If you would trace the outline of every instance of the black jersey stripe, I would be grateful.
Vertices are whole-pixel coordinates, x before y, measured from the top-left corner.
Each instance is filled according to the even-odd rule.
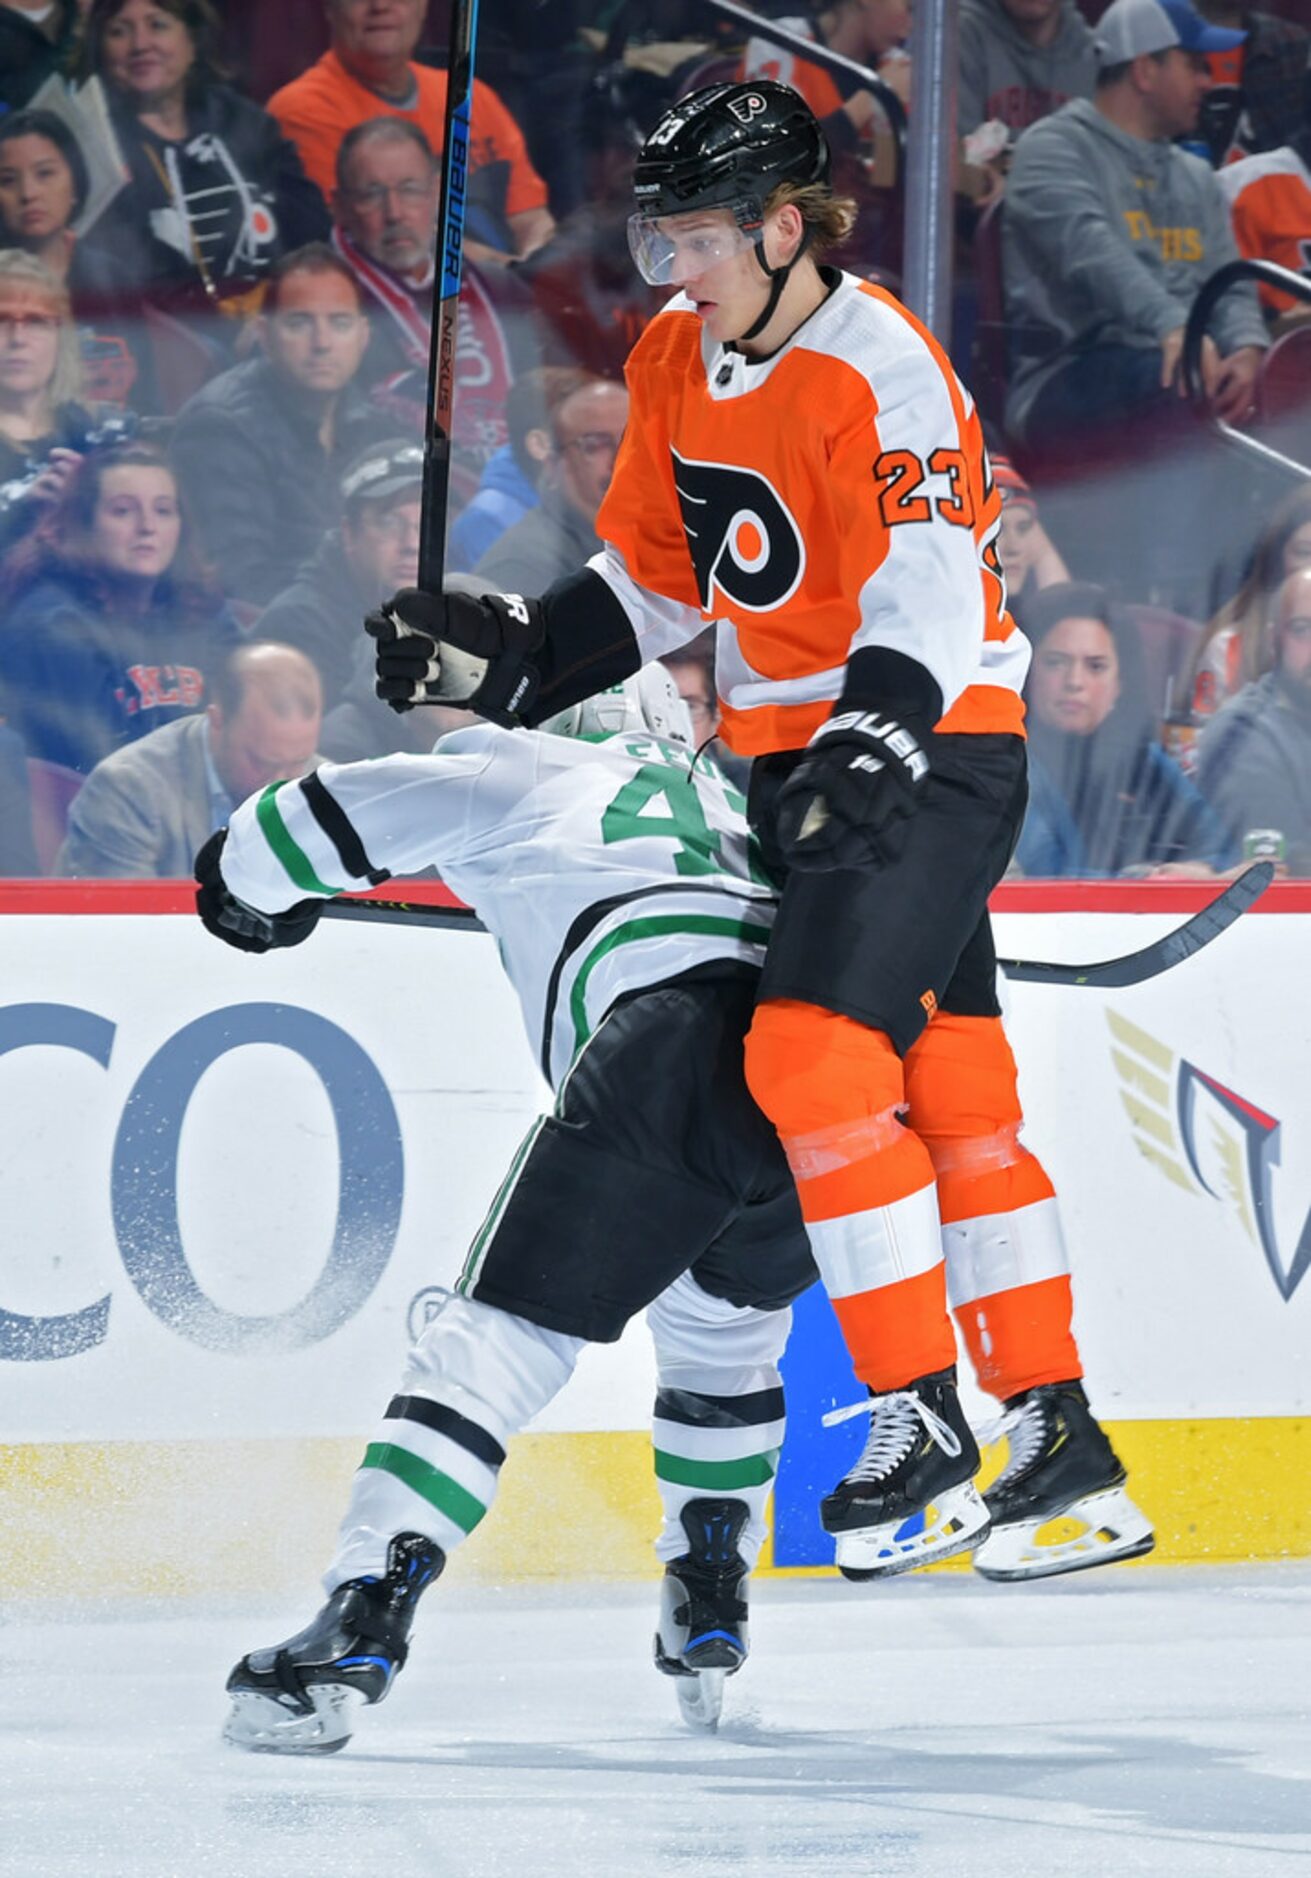
[[[314,772],[301,780],[300,789],[315,821],[333,845],[344,869],[355,879],[365,878],[374,886],[391,878],[390,872],[373,867],[355,830],[342,808]]]
[[[654,1414],[657,1419],[685,1426],[723,1429],[766,1425],[783,1419],[785,1410],[783,1389],[776,1387],[735,1396],[717,1396],[681,1389],[659,1389],[656,1396]]]
[[[398,1395],[390,1401],[384,1418],[412,1421],[446,1437],[488,1466],[499,1469],[506,1459],[505,1449],[484,1428],[445,1405],[423,1396],[413,1395]]]

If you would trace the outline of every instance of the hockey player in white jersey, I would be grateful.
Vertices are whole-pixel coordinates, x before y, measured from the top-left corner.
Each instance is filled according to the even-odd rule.
[[[558,1098],[518,1151],[452,1291],[421,1337],[357,1473],[319,1616],[286,1644],[248,1654],[231,1673],[228,1740],[255,1751],[322,1753],[345,1745],[359,1704],[380,1701],[404,1660],[417,1597],[491,1506],[507,1442],[565,1385],[587,1340],[611,1340],[646,1306],[656,1348],[655,1463],[664,1516],[656,1551],[666,1565],[655,1654],[693,1724],[715,1724],[724,1680],[747,1656],[746,1577],[757,1554],[785,1419],[778,1365],[790,1321],[788,1303],[816,1277],[791,1175],[776,1135],[746,1090],[742,1050],[776,902],[747,837],[742,801],[710,765],[694,764],[687,713],[667,673],[653,666],[554,725],[572,738],[474,725],[444,737],[433,752],[324,769],[251,798],[197,858],[199,913],[210,931],[245,950],[301,942],[312,929],[325,896],[433,865],[496,937],[536,1052]]]

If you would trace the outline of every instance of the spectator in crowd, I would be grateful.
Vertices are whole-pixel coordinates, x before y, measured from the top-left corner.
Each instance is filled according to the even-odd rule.
[[[275,264],[259,326],[262,355],[234,367],[201,388],[178,415],[172,450],[209,555],[222,568],[226,591],[244,603],[262,607],[287,586],[341,517],[340,478],[359,452],[388,435],[391,428],[355,382],[368,343],[369,325],[356,278],[347,263],[327,245],[313,243]]]
[[[1283,146],[1241,158],[1219,170],[1218,179],[1230,207],[1236,243],[1243,257],[1271,261],[1311,279],[1311,129],[1308,125]],[[1303,321],[1311,318],[1311,307],[1291,294],[1262,281],[1258,290],[1267,315],[1273,319]]]
[[[237,648],[213,674],[208,708],[168,723],[105,757],[91,772],[70,806],[67,832],[53,871],[58,875],[97,878],[189,877],[196,852],[216,829],[226,825],[238,804],[273,782],[302,777],[314,766],[322,712],[322,690],[313,662],[289,646],[259,640]]]
[[[1003,124],[1013,137],[1072,100],[1092,98],[1097,70],[1092,33],[1074,0],[962,0],[959,27],[957,129],[964,138],[988,121]]]
[[[1006,457],[994,454],[992,461],[994,480],[1001,493],[1002,509],[997,549],[1006,580],[1008,609],[1023,631],[1027,612],[1037,594],[1044,588],[1070,579],[1069,571],[1042,524],[1031,487]]]
[[[83,47],[83,72],[103,80],[115,134],[131,179],[100,218],[90,238],[97,249],[115,251],[149,301],[174,311],[249,314],[257,311],[269,270],[280,256],[327,234],[329,223],[324,201],[301,167],[297,154],[268,113],[221,81],[217,57],[219,22],[210,0],[92,0]]]
[[[1199,742],[1198,781],[1237,842],[1256,834],[1263,852],[1272,843],[1292,875],[1311,875],[1311,565],[1289,575],[1280,590],[1275,618],[1273,668],[1230,699],[1203,731]]]
[[[1303,485],[1285,500],[1256,544],[1249,572],[1235,595],[1216,613],[1196,651],[1187,689],[1195,720],[1210,718],[1226,700],[1270,671],[1273,660],[1273,624],[1279,593],[1287,577],[1311,566],[1311,486]]]
[[[909,108],[911,65],[903,46],[910,29],[910,0],[832,0],[831,4],[814,6],[811,19],[789,17],[779,22],[834,52],[873,69]],[[804,97],[821,124],[834,155],[853,154],[861,142],[872,140],[880,128],[886,129],[886,119],[875,95],[853,80],[843,83],[824,67],[800,58],[765,38],[748,39],[742,62],[743,78],[766,78],[790,85]]]
[[[327,709],[339,702],[349,688],[364,615],[401,586],[413,586],[417,577],[422,511],[423,450],[418,444],[393,439],[367,451],[348,468],[340,484],[342,516],[339,528],[326,534],[318,550],[289,587],[272,602],[259,621],[260,634],[299,648],[313,660],[321,676]]]
[[[25,748],[19,735],[10,727],[0,724],[0,878],[29,878],[38,876],[40,869],[34,843]]]
[[[236,624],[215,589],[204,580],[191,544],[174,473],[158,448],[137,442],[93,453],[80,464],[53,511],[8,559],[0,606],[0,696],[30,755],[87,773],[111,751],[205,704],[207,682],[237,638]]]
[[[595,378],[565,398],[552,413],[552,447],[541,477],[539,503],[501,537],[477,564],[476,573],[503,591],[538,594],[558,578],[577,569],[602,548],[595,529],[596,515],[609,484],[628,414],[628,394],[622,385]]]
[[[0,0],[0,111],[16,111],[25,107],[46,80],[61,70],[71,56],[79,15],[78,0]]]
[[[407,119],[385,115],[367,120],[346,133],[338,153],[333,245],[354,272],[370,314],[371,336],[360,379],[396,428],[421,436],[426,431],[430,340],[435,288],[434,237],[440,190],[439,165],[420,127]],[[506,267],[468,263],[462,277],[453,428],[452,486],[457,495],[469,497],[489,459],[506,437],[506,404],[514,378],[539,356],[539,338],[532,325],[530,292]]]
[[[1205,25],[1185,0],[1115,0],[1097,28],[1098,80],[1094,100],[1075,100],[1024,133],[1017,145],[1007,188],[1004,245],[1007,315],[1018,336],[1006,417],[1008,430],[1035,450],[1044,445],[1084,447],[1093,433],[1157,433],[1179,406],[1178,372],[1187,313],[1203,281],[1236,253],[1223,194],[1206,165],[1174,147],[1171,141],[1192,131],[1208,80],[1202,55],[1236,37]],[[1239,287],[1222,301],[1203,349],[1203,373],[1213,413],[1231,423],[1247,414],[1266,333],[1253,292]]]
[[[1308,66],[1311,59],[1311,36],[1303,25],[1240,4],[1238,0],[1194,0],[1198,10],[1213,26],[1245,34],[1242,44],[1227,51],[1213,51],[1207,56],[1212,85],[1204,104],[1199,128],[1213,165],[1219,167],[1239,157],[1282,147],[1307,128],[1311,107],[1311,92],[1308,88]]]
[[[82,401],[83,372],[80,347],[65,288],[42,262],[18,250],[0,251],[0,552],[5,552],[28,533],[63,493],[76,466],[86,451],[125,440],[135,430],[135,420],[104,406],[90,407]]]
[[[1026,628],[1035,650],[1025,694],[1028,707],[1030,802],[1014,858],[1018,870],[1027,876],[1098,876],[1170,872],[1206,875],[1231,858],[1223,827],[1202,796],[1157,741],[1136,634],[1128,621],[1112,610],[1104,588],[1072,581],[1047,587],[1033,602]]]
[[[384,112],[410,120],[423,131],[432,150],[441,151],[444,133],[446,74],[412,62],[426,16],[426,0],[325,0],[332,44],[316,63],[269,99],[269,109],[298,148],[306,171],[327,198],[334,190],[337,149],[350,128]],[[475,78],[473,96],[468,217],[465,232],[466,250],[476,258],[522,256],[544,243],[554,228],[544,185],[529,160],[522,133],[494,91]]]
[[[18,249],[38,259],[66,287],[75,319],[91,323],[81,340],[84,370],[97,398],[122,406],[127,402],[139,377],[140,333],[132,305],[134,292],[127,268],[111,246],[97,250],[78,240],[73,227],[86,205],[90,184],[86,162],[76,136],[60,116],[47,110],[27,109],[0,118],[0,249]]]
[[[452,571],[465,571],[473,567],[511,527],[538,505],[540,480],[553,452],[553,416],[565,399],[592,382],[590,375],[579,367],[543,366],[521,374],[510,388],[504,407],[509,440],[487,462],[476,492],[455,519],[448,536],[448,565]]]

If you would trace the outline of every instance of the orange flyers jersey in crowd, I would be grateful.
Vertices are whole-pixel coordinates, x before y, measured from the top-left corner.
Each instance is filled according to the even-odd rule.
[[[742,60],[741,75],[742,79],[769,79],[788,85],[800,93],[816,117],[821,121],[840,108],[842,100],[833,76],[822,67],[797,57],[786,49],[754,36],[747,41]],[[810,38],[813,34],[809,22],[786,18],[778,23]]]
[[[1245,258],[1266,259],[1286,267],[1292,272],[1311,276],[1311,173],[1293,149],[1284,147],[1242,159],[1217,172],[1217,180],[1229,200],[1237,247]],[[1302,304],[1293,297],[1261,282],[1259,289],[1263,301],[1269,309],[1282,313]]]
[[[654,319],[628,359],[631,416],[597,527],[605,548],[591,563],[623,604],[645,660],[660,656],[717,621],[717,676],[726,742],[742,755],[803,746],[824,720],[841,692],[847,658],[862,647],[890,648],[929,669],[944,697],[943,732],[1023,732],[1021,692],[1030,650],[1008,613],[996,544],[1001,506],[974,407],[936,340],[888,293],[845,273],[825,302],[772,357],[757,362],[707,339],[688,299],[680,294]]]
[[[330,202],[336,186],[335,168],[337,149],[348,130],[381,114],[406,118],[420,127],[434,152],[439,154],[444,143],[446,74],[425,66],[410,65],[416,88],[413,104],[405,109],[387,102],[354,78],[332,50],[272,96],[267,107],[298,152],[305,171]],[[547,188],[530,162],[521,130],[494,90],[475,79],[471,115],[472,168],[500,162],[509,166],[504,212],[509,215],[546,205]]]

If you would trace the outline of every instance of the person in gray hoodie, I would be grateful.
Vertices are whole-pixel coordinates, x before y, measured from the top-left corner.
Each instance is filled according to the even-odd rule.
[[[958,132],[963,138],[985,121],[1003,122],[1015,136],[1072,99],[1092,97],[1097,70],[1092,33],[1073,0],[962,0],[959,25]]]
[[[1038,455],[1047,446],[1084,445],[1096,431],[1161,433],[1180,412],[1178,374],[1185,323],[1197,290],[1218,267],[1237,257],[1225,201],[1209,166],[1171,143],[1193,131],[1209,80],[1203,55],[1239,44],[1243,36],[1206,25],[1185,0],[1115,0],[1097,28],[1098,80],[1094,99],[1074,101],[1024,132],[1017,145],[1005,197],[1003,264],[1013,359],[1006,413],[1007,431]],[[1212,411],[1229,422],[1249,410],[1266,331],[1253,289],[1244,285],[1221,300],[1201,364]]]

